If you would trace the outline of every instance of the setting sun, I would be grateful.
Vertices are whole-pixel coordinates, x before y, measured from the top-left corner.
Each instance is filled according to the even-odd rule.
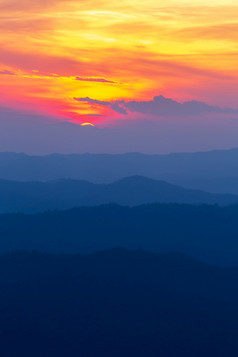
[[[85,123],[79,124],[82,126],[90,126],[95,127],[95,125],[91,123],[87,122]]]

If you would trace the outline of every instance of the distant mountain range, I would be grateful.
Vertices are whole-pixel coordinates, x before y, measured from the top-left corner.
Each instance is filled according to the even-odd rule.
[[[238,196],[227,194],[214,194],[196,190],[190,190],[164,182],[138,176],[134,176],[109,184],[95,184],[85,181],[64,179],[46,182],[20,182],[0,180],[0,213],[19,212],[31,213],[49,210],[62,209],[67,209],[79,206],[91,206],[112,203],[133,206],[150,203],[175,203],[198,204],[211,204],[228,205],[238,203]]]
[[[166,155],[146,155],[138,153],[131,153],[120,155],[114,155],[78,154],[66,155],[56,154],[44,156],[29,156],[24,154],[8,153],[0,153],[0,178],[5,180],[26,181],[44,181],[55,180],[65,178],[65,179],[84,180],[96,183],[110,183],[123,178],[136,175],[149,177],[158,180],[162,180],[191,189],[199,189],[215,193],[227,193],[238,194],[238,149],[193,153],[181,153]]]

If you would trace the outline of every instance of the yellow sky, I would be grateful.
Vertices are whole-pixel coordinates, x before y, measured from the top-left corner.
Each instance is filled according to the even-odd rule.
[[[95,106],[76,102],[73,97],[89,97],[100,100],[133,99],[148,99],[159,93],[180,100],[197,99],[216,104],[236,106],[238,83],[237,63],[238,49],[238,3],[233,0],[199,1],[181,0],[151,1],[138,0],[104,1],[97,0],[75,1],[45,0],[38,1],[28,0],[0,0],[0,98],[2,105],[19,107],[74,118],[89,113],[93,114],[100,113],[102,109]]]

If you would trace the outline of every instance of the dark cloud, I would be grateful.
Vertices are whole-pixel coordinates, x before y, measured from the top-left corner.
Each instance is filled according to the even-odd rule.
[[[108,80],[104,78],[98,78],[82,77],[76,77],[75,79],[79,81],[93,82],[106,83],[112,84],[116,84],[116,82],[109,80]]]
[[[111,103],[107,101],[103,101],[92,99],[88,97],[84,97],[86,98],[73,98],[76,100],[80,102],[86,102],[92,104],[96,104],[105,106],[109,106]]]
[[[124,101],[117,101],[113,102],[96,100],[92,99],[88,97],[84,97],[86,98],[73,98],[76,100],[80,102],[86,102],[91,104],[102,105],[100,106],[105,106],[112,109],[114,111],[120,114],[126,115],[127,113],[127,111],[125,107],[123,107]]]
[[[13,71],[5,70],[0,70],[0,75],[14,75],[12,76],[16,75]]]
[[[129,101],[127,102],[123,100],[121,101],[108,102],[96,100],[87,97],[85,98],[73,98],[76,100],[83,102],[105,106],[110,108],[114,111],[120,114],[126,114],[135,112],[136,113],[147,114],[157,116],[178,116],[197,115],[201,115],[210,113],[225,114],[233,114],[238,113],[238,109],[226,108],[223,109],[217,106],[212,106],[205,103],[193,100],[182,103],[180,103],[174,100],[161,96],[156,96],[150,101]]]

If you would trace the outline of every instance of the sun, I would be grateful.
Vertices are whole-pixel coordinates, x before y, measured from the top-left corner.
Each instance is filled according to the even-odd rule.
[[[94,124],[89,122],[87,122],[79,124],[82,126],[90,126],[95,127],[95,125]]]

